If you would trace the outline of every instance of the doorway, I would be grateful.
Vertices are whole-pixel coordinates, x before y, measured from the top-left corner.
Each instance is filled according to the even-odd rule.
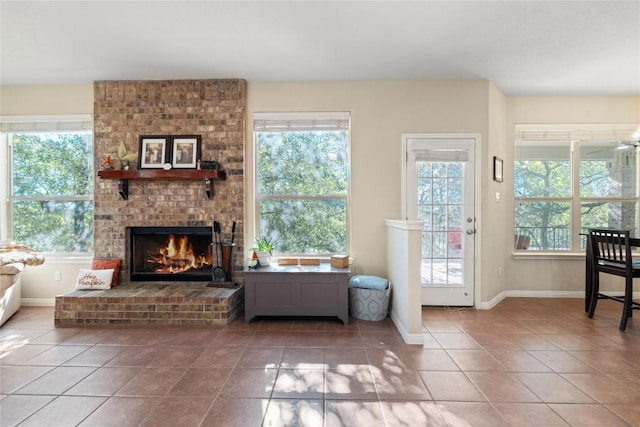
[[[426,135],[403,135],[403,145],[406,151],[405,184],[406,218],[424,223],[422,238],[420,274],[422,291],[422,305],[437,306],[473,306],[475,289],[475,244],[477,223],[475,212],[475,137],[436,136]]]

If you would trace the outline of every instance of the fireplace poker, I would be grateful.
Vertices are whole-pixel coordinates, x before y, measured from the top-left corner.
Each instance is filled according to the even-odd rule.
[[[223,263],[225,268],[226,276],[226,281],[231,281],[232,272],[233,268],[233,251],[235,236],[237,222],[235,221],[232,222],[231,240],[229,245],[228,254],[228,258],[225,263],[224,251],[223,254]],[[222,246],[221,249],[222,251]]]
[[[231,245],[233,245],[235,237],[236,225],[236,221],[233,221],[232,226],[231,241]]]
[[[214,221],[215,248],[216,252],[216,266],[213,270],[213,282],[224,282],[225,278],[225,271],[220,265],[218,252],[218,248],[221,244],[219,240],[221,230],[219,221]],[[222,250],[220,247],[220,251]]]

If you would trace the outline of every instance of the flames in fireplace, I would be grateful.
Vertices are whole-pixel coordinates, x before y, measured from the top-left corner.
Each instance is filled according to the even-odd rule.
[[[193,246],[187,236],[179,236],[169,235],[166,245],[158,248],[147,250],[146,262],[150,264],[154,265],[154,272],[162,274],[173,274],[186,272],[192,270],[199,270],[205,268],[210,268],[212,264],[212,258],[210,253],[194,253]]]

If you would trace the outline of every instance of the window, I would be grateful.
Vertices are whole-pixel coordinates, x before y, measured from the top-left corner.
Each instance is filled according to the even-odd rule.
[[[528,247],[516,247],[520,249],[554,251],[582,250],[585,246],[584,234],[591,228],[606,228],[629,229],[633,235],[637,235],[640,218],[639,200],[640,150],[632,137],[634,130],[631,126],[609,127],[595,126],[580,130],[565,130],[552,125],[520,125],[516,127],[514,172],[515,210],[515,242],[528,240]]]
[[[93,142],[90,116],[74,117],[38,118],[31,121],[2,118],[3,140],[7,148],[6,160],[9,186],[7,190],[9,201],[8,229],[9,237],[40,252],[53,253],[93,253]]]
[[[256,237],[268,237],[275,241],[275,250],[280,254],[321,256],[338,253],[347,253],[349,176],[349,135],[350,119],[348,113],[255,113],[254,118],[254,130],[256,161]]]

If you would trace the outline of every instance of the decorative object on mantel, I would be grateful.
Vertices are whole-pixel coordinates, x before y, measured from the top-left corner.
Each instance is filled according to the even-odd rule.
[[[207,170],[220,170],[221,168],[220,164],[216,161],[201,161],[200,165],[200,169]]]
[[[99,164],[99,169],[102,170],[113,170],[112,162],[111,157],[110,155],[106,155],[104,159],[100,165]]]
[[[129,152],[123,140],[119,146],[117,156],[121,163],[121,169],[128,170],[132,161],[135,163],[138,158],[138,152]],[[119,167],[115,169],[120,169]]]
[[[171,162],[173,168],[189,169],[196,169],[197,164],[200,160],[201,152],[201,135],[183,135],[179,136],[171,136],[172,163]]]
[[[168,154],[167,146],[169,138],[168,136],[140,136],[139,153],[139,167],[142,169],[152,168],[153,169],[162,169],[167,160],[167,152]]]

